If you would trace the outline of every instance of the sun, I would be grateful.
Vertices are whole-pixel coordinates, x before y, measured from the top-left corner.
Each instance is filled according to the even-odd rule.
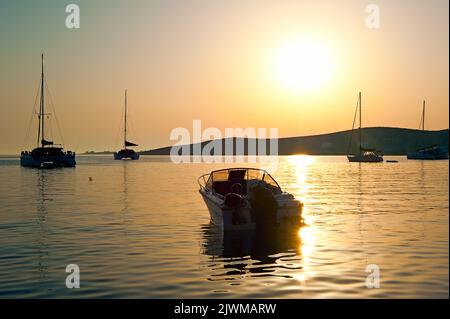
[[[330,79],[333,67],[332,56],[329,49],[326,44],[317,40],[302,38],[288,41],[279,47],[276,53],[275,64],[275,70],[279,83],[286,88],[298,92],[308,91],[320,88]]]

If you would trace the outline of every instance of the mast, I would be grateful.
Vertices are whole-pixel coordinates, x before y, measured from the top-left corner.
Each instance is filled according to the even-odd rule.
[[[423,120],[422,125],[422,130],[424,133],[425,129],[425,100],[423,100],[423,107],[422,122]]]
[[[362,105],[361,92],[359,92],[359,127],[359,153],[361,156],[362,152]]]
[[[125,109],[124,126],[124,147],[126,150],[127,145],[126,144],[127,125],[127,90],[125,88]]]
[[[41,82],[40,103],[40,107],[38,117],[39,122],[38,135],[38,139],[37,143],[39,147],[39,142],[43,148],[44,144],[43,143],[44,138],[45,140],[44,127],[44,118],[45,120],[44,111],[44,55],[42,52],[41,57]]]
[[[425,100],[423,100],[423,104],[422,119],[422,134],[421,139],[422,147],[426,146],[425,145],[425,141],[424,143],[425,137]]]

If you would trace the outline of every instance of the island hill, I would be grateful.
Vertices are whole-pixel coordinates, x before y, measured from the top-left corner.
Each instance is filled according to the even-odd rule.
[[[423,131],[415,129],[411,129],[384,127],[370,127],[362,129],[363,141],[364,147],[382,150],[385,155],[406,155],[407,152],[413,151],[423,145],[433,145],[435,144],[448,151],[449,139],[449,129],[434,131]],[[310,136],[278,138],[278,155],[291,155],[298,154],[321,155],[346,155],[348,151],[350,138],[352,130]],[[170,155],[171,146],[160,148],[139,152],[143,155]],[[358,149],[357,142],[359,132],[354,130],[351,149],[355,153]],[[236,152],[232,155],[247,155],[248,138],[244,138],[244,154],[236,154]],[[222,152],[225,153],[225,139],[222,139]],[[201,143],[201,148],[212,141],[206,141]],[[234,149],[236,149],[236,141],[241,138],[234,138]],[[188,145],[192,155],[193,144]],[[269,151],[269,141],[266,146],[267,154]]]

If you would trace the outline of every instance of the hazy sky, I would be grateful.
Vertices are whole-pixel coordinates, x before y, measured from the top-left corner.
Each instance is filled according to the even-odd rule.
[[[427,99],[427,129],[448,129],[449,103],[448,83],[449,72],[448,0],[342,1],[284,0],[178,0],[153,1],[149,0],[34,1],[0,0],[0,7],[0,153],[17,153],[23,148],[33,148],[36,138],[36,120],[25,142],[40,74],[40,53],[45,52],[46,74],[66,148],[80,152],[87,150],[113,150],[120,147],[120,127],[123,104],[123,89],[128,88],[132,141],[139,143],[138,150],[170,145],[169,134],[176,127],[192,128],[192,120],[201,119],[204,127],[233,127],[278,128],[280,136],[305,135],[351,129],[358,91],[363,91],[363,120],[365,126],[389,126],[415,128],[419,125],[422,99]],[[296,76],[298,65],[288,59],[283,67],[295,71],[280,79],[279,52],[304,39],[320,45],[319,54],[326,53],[326,68],[320,59],[312,63],[307,55],[301,55],[302,65],[310,65],[308,78],[323,71],[326,79],[313,88],[297,90],[286,84],[287,76]],[[81,11],[81,29],[71,29],[65,27],[65,6],[70,3],[78,4]],[[366,28],[366,6],[370,3],[378,4],[380,9],[380,29]],[[53,120],[54,141],[61,143]]]

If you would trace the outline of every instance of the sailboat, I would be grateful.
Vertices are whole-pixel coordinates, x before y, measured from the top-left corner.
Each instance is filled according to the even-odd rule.
[[[133,149],[129,149],[128,147],[138,146],[139,145],[128,141],[127,140],[127,90],[125,90],[125,99],[124,106],[125,110],[124,123],[124,148],[119,151],[114,153],[114,159],[116,160],[129,159],[134,160],[138,160],[139,158],[139,154],[134,151]]]
[[[37,142],[37,147],[30,151],[21,151],[20,164],[25,167],[42,168],[67,167],[74,167],[76,164],[75,157],[75,153],[70,151],[64,151],[62,145],[56,144],[45,137],[45,118],[51,114],[45,113],[45,97],[44,93],[45,91],[44,87],[45,83],[44,72],[44,56],[42,53],[41,58],[41,70],[40,93],[40,107],[38,115],[39,124]]]
[[[414,152],[407,153],[407,159],[418,160],[430,160],[449,159],[449,155],[447,151],[445,151],[437,145],[432,145],[430,146],[422,147]],[[425,99],[423,102],[422,116],[420,128],[422,131],[422,139],[425,131]]]
[[[351,145],[353,134],[356,115],[359,109],[359,126],[358,130],[359,134],[359,152],[356,154],[348,154],[347,157],[350,162],[365,162],[372,163],[383,162],[383,157],[381,151],[373,149],[367,149],[362,147],[362,109],[361,105],[362,103],[361,92],[359,92],[358,100],[357,105],[355,116],[352,129],[352,133],[350,138],[349,147],[349,153]]]

